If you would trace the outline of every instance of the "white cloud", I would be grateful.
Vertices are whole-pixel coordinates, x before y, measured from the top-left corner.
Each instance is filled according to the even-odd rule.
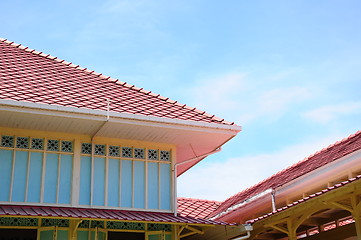
[[[179,177],[178,186],[178,196],[222,201],[236,193],[259,182],[277,172],[303,159],[337,141],[345,137],[338,134],[335,134],[324,138],[308,140],[298,144],[286,147],[279,151],[267,154],[262,154],[258,155],[227,159],[222,162],[210,163],[202,162]]]
[[[280,118],[289,111],[296,109],[295,105],[303,102],[311,98],[311,92],[308,87],[294,86],[284,86],[279,84],[274,86],[264,85],[260,81],[256,81],[248,75],[244,73],[235,72],[212,78],[208,78],[198,82],[194,87],[189,90],[193,102],[192,105],[223,118],[231,119],[237,123],[242,125],[258,119],[263,119],[266,121],[273,121]],[[283,73],[282,76],[291,73]],[[278,77],[278,79],[283,77]]]
[[[296,86],[297,87],[292,87],[276,88],[265,92],[260,95],[258,104],[261,112],[269,112],[273,114],[282,112],[290,105],[296,102],[299,102],[307,99],[310,94],[307,89],[302,87]]]
[[[239,95],[244,91],[246,87],[245,74],[239,73],[230,73],[223,76],[208,79],[198,82],[199,83],[190,90],[190,91],[194,100],[199,108],[204,109],[206,108],[220,112],[234,108],[235,106],[239,104]]]
[[[341,116],[342,115],[349,115],[356,114],[360,113],[361,107],[361,102],[347,102],[349,103],[344,103],[340,104],[324,106],[310,111],[303,114],[303,117],[310,119],[316,122],[324,124],[329,122]]]

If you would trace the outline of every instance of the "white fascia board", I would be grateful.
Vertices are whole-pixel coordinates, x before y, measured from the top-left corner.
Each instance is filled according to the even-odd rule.
[[[134,124],[134,120],[139,123],[144,122],[140,125],[154,125],[171,128],[182,129],[187,129],[191,128],[192,130],[208,129],[219,130],[222,132],[227,132],[228,134],[235,135],[242,130],[241,126],[211,123],[201,122],[196,121],[165,118],[135,114],[112,112],[108,112],[111,118],[110,122],[129,123]],[[86,119],[90,120],[105,121],[107,116],[107,111],[81,108],[60,106],[47,104],[6,100],[0,99],[0,110],[16,111],[23,112],[56,116]]]

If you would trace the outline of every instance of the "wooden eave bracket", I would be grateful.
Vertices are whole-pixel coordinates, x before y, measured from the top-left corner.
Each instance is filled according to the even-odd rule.
[[[289,232],[286,228],[278,226],[271,224],[267,225],[264,226],[266,227],[270,227],[274,229],[284,233],[288,235],[289,235]]]
[[[178,233],[178,235],[181,239],[182,238],[196,234],[204,234],[204,231],[198,229],[194,227],[187,225],[185,225],[181,227]],[[182,234],[183,230],[186,229],[190,231],[190,232]]]

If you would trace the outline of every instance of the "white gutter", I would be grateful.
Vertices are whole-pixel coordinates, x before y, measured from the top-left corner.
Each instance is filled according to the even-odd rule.
[[[215,123],[210,123],[197,121],[176,119],[142,115],[138,114],[134,114],[114,112],[110,112],[102,110],[97,110],[82,108],[70,107],[28,102],[23,102],[11,100],[6,100],[0,99],[0,110],[6,110],[11,111],[11,108],[21,108],[23,113],[24,112],[39,114],[48,114],[53,116],[72,117],[84,119],[102,120],[98,118],[107,115],[113,117],[112,121],[118,122],[114,118],[123,119],[119,121],[126,123],[128,119],[129,120],[134,120],[158,123],[160,124],[173,125],[183,126],[187,128],[192,127],[196,127],[216,129],[235,132],[234,136],[238,132],[242,130],[241,126]],[[2,108],[1,105],[8,106],[9,108]],[[51,114],[46,112],[51,110]]]
[[[179,163],[174,164],[172,170],[173,176],[173,180],[174,198],[174,216],[177,216],[177,168],[178,166],[186,163],[191,162],[198,159],[207,157],[208,156],[221,151],[221,147],[218,148],[205,154],[200,155],[184,161]]]

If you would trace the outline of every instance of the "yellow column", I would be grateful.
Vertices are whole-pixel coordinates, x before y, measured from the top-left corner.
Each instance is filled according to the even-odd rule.
[[[356,195],[353,195],[351,198],[352,211],[351,212],[353,217],[355,221],[355,225],[356,229],[357,237],[358,240],[361,240],[361,213],[360,202],[357,198]]]
[[[296,224],[293,224],[291,219],[288,219],[287,224],[288,232],[288,236],[289,240],[297,240],[297,237],[296,232],[297,226],[294,225]]]
[[[77,240],[77,231],[79,224],[83,221],[81,220],[70,220],[70,222],[68,234],[68,239],[71,240]]]
[[[361,240],[361,217],[359,211],[354,211],[353,214],[352,214],[355,221],[355,225],[356,229],[357,237],[358,240]]]

